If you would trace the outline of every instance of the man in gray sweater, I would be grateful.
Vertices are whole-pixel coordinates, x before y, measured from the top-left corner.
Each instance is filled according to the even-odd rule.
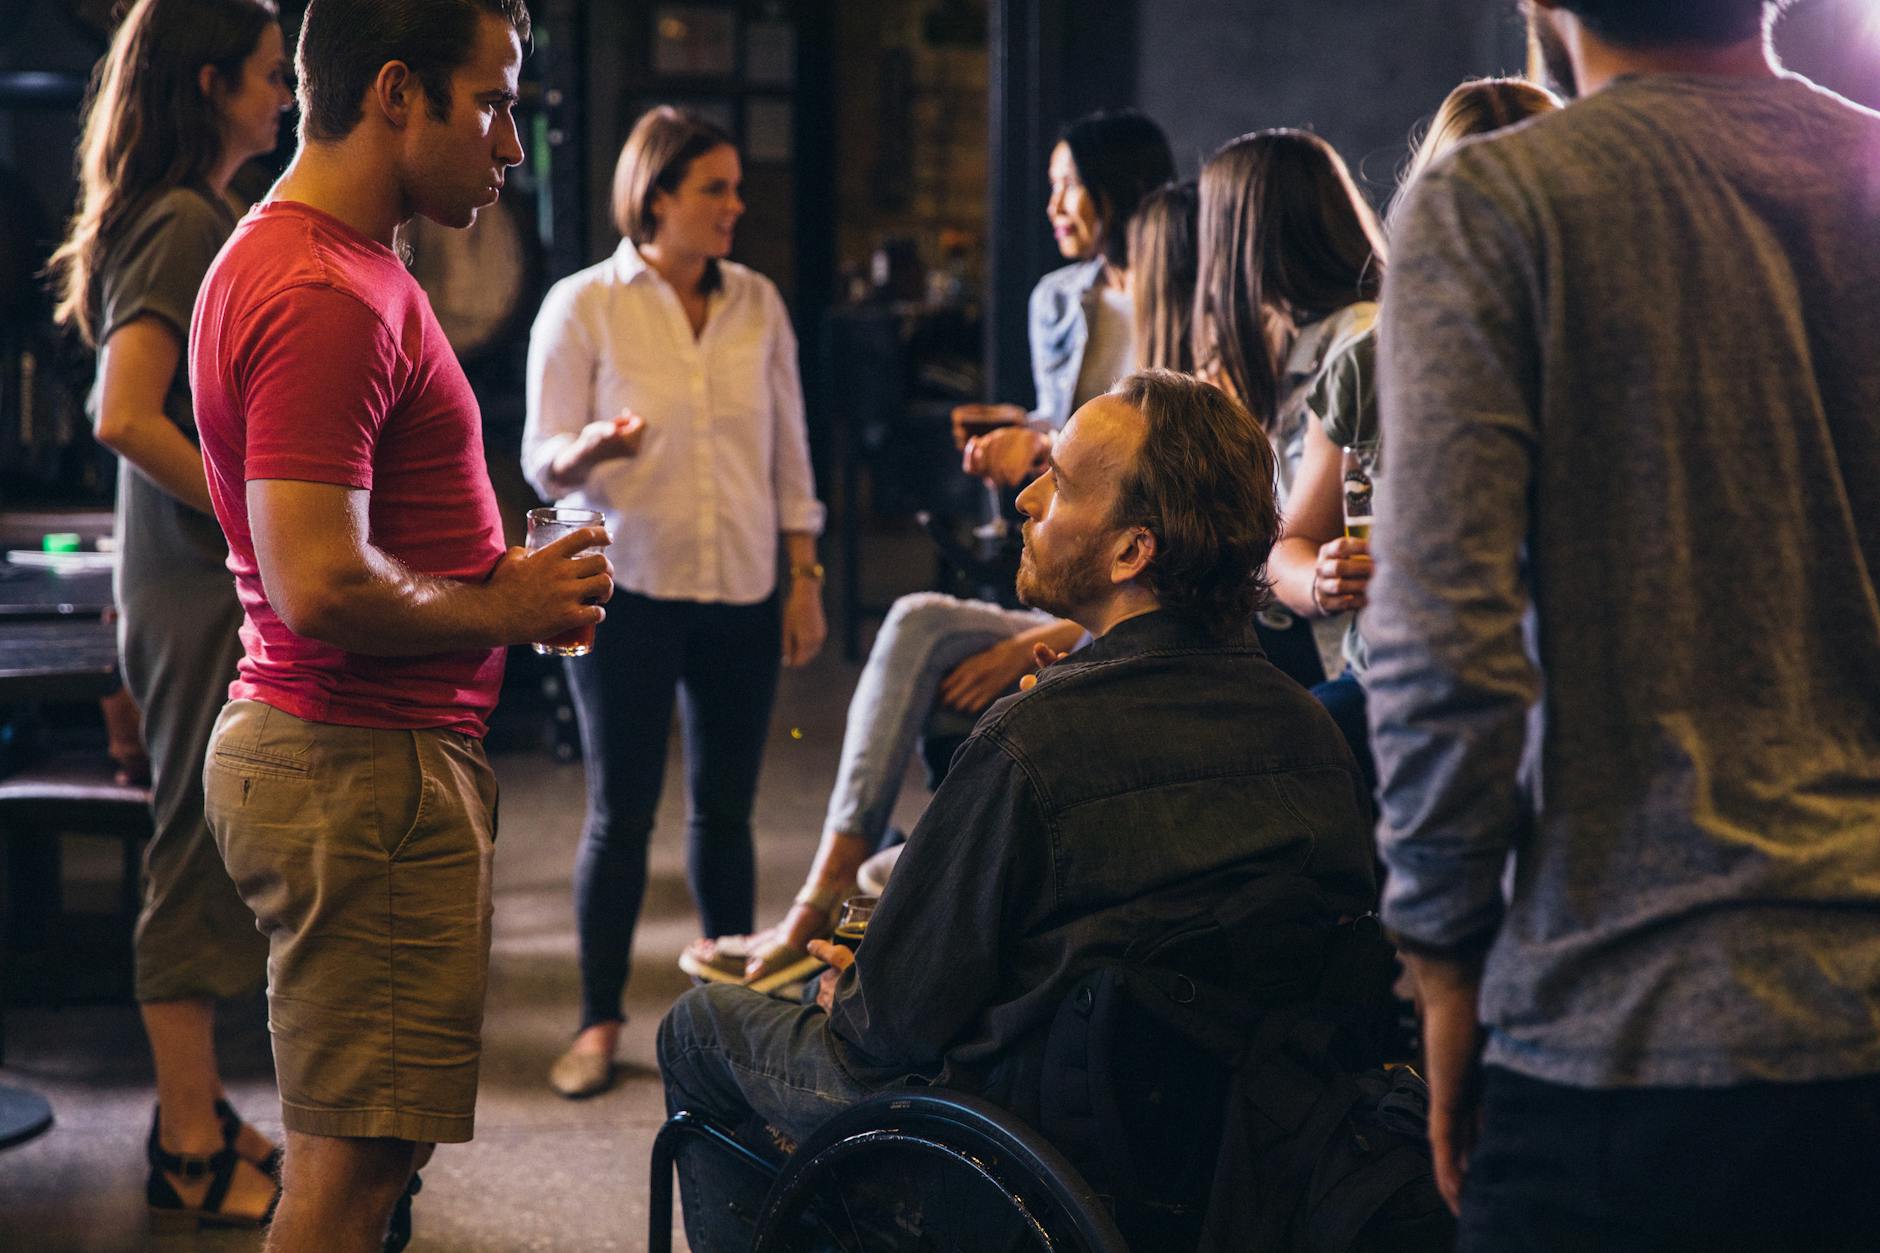
[[[1531,17],[1564,86],[1577,79],[1581,103],[1465,147],[1421,180],[1397,226],[1380,343],[1383,435],[1367,684],[1381,786],[1386,919],[1411,955],[1424,1003],[1438,1173],[1471,1249],[1869,1249],[1880,1235],[1880,751],[1880,117],[1777,68],[1767,40],[1766,0],[1531,0]]]

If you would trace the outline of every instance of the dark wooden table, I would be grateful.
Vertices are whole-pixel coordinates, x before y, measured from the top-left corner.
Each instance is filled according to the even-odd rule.
[[[115,625],[106,619],[111,603],[111,581],[109,573],[63,574],[0,561],[0,706],[28,701],[93,699],[108,694],[116,684],[117,653]],[[42,1095],[26,1089],[0,1083],[0,1150],[22,1144],[45,1132],[53,1122],[52,1108]]]

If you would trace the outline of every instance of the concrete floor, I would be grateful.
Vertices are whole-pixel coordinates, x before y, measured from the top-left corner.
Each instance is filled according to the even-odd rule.
[[[675,741],[653,854],[651,884],[636,943],[619,1085],[605,1095],[583,1102],[565,1101],[546,1088],[544,1073],[577,1024],[577,978],[569,880],[583,806],[580,765],[557,765],[545,754],[499,755],[503,823],[496,855],[496,917],[476,1140],[439,1150],[416,1205],[414,1253],[506,1253],[513,1250],[636,1250],[645,1248],[648,1150],[664,1110],[653,1054],[653,1033],[665,1006],[690,983],[674,962],[697,928],[681,867],[683,790]],[[36,1089],[52,1101],[57,1123],[38,1141],[0,1154],[0,1250],[38,1253],[255,1249],[260,1237],[244,1231],[155,1239],[145,1231],[143,1146],[152,1102],[147,1054],[132,1006],[10,1011],[3,1081]],[[757,806],[761,922],[781,915],[806,869],[835,770],[846,706],[859,667],[842,660],[836,638],[812,667],[783,676]],[[263,1010],[259,997],[222,1013],[222,1052],[234,1104],[263,1130],[280,1131]],[[896,817],[908,826],[926,801],[917,766],[912,769]]]

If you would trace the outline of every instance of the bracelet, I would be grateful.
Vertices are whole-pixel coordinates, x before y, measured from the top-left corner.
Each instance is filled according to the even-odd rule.
[[[1315,569],[1310,585],[1311,599],[1322,617],[1329,617],[1333,614],[1324,604],[1319,591],[1319,580]]]
[[[806,564],[792,564],[789,568],[790,577],[794,581],[810,580],[819,583],[824,581],[825,569],[821,562],[811,562]]]

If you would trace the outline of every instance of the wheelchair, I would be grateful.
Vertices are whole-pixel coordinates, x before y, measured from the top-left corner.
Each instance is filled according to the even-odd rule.
[[[680,1151],[717,1151],[772,1180],[756,1221],[753,1253],[1025,1253],[1062,1250],[1066,1253],[1128,1253],[1128,1247],[1101,1199],[1065,1157],[1022,1121],[983,1100],[939,1089],[905,1089],[882,1093],[846,1110],[821,1127],[781,1169],[711,1121],[681,1110],[662,1127],[653,1145],[648,1247],[651,1253],[670,1253],[673,1171]]]

